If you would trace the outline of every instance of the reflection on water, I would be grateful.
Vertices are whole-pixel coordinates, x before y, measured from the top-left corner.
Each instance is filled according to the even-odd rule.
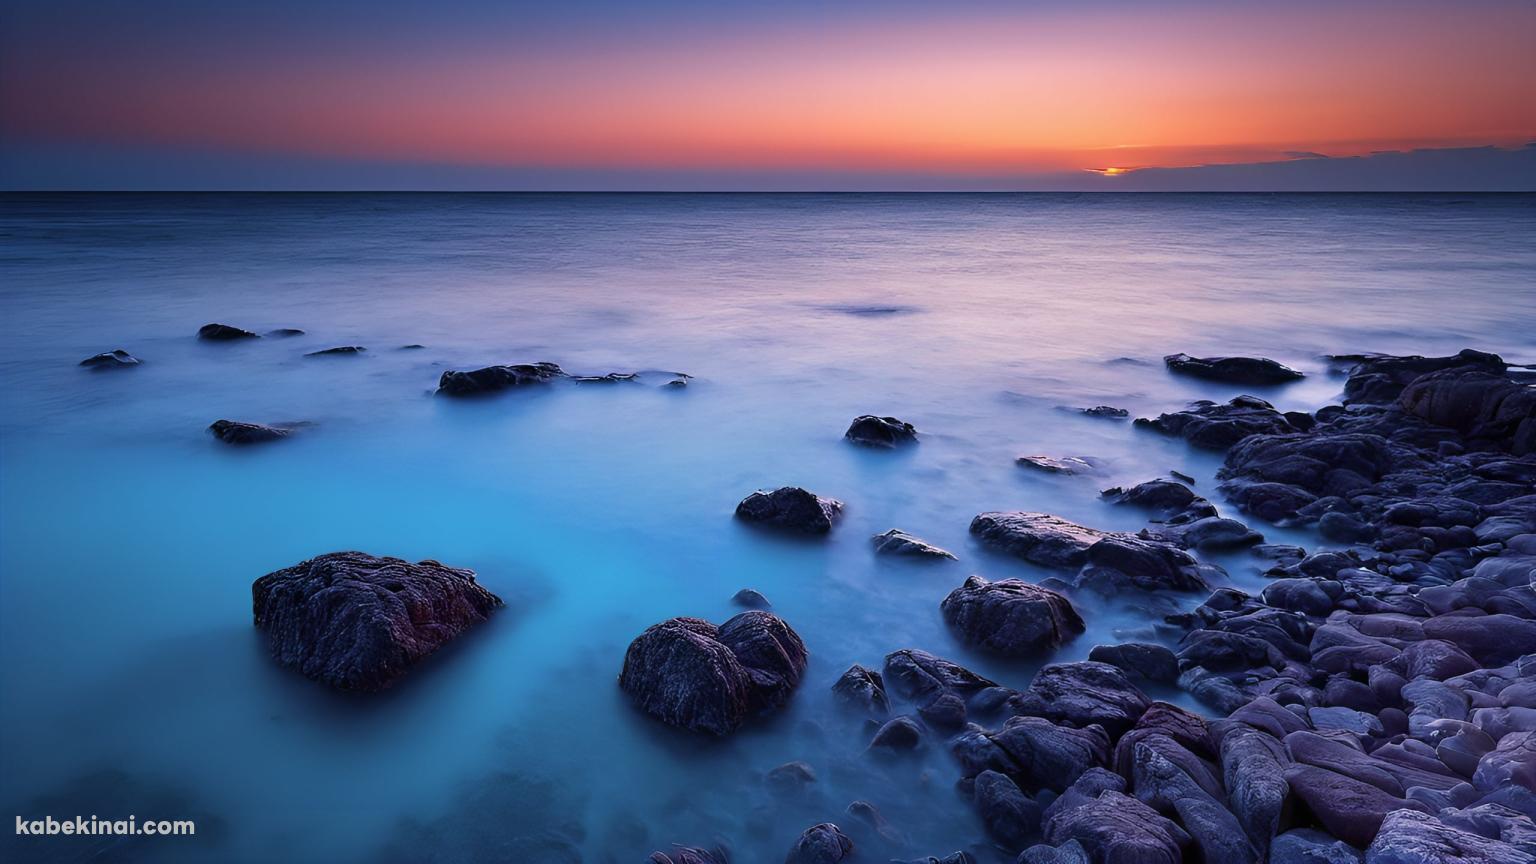
[[[674,842],[728,845],[742,861],[779,859],[804,826],[834,819],[879,860],[974,849],[984,832],[954,791],[955,769],[938,745],[895,761],[866,755],[869,729],[836,711],[827,688],[848,665],[918,646],[1020,687],[1040,664],[984,656],[960,646],[939,621],[938,602],[969,573],[1042,579],[1051,574],[977,549],[966,528],[980,510],[1039,509],[1103,528],[1139,528],[1144,514],[1102,503],[1097,490],[1182,470],[1209,496],[1218,459],[1114,421],[1061,410],[1111,404],[1139,416],[1236,389],[1167,376],[1157,358],[1172,351],[1267,354],[1310,374],[1305,382],[1261,394],[1287,408],[1318,407],[1337,395],[1320,354],[1355,350],[1446,352],[1470,345],[1536,360],[1536,209],[1530,196],[1484,197],[1453,208],[1435,196],[468,196],[174,196],[5,199],[0,215],[1,446],[0,451],[0,800],[13,809],[159,807],[213,826],[188,843],[127,844],[109,851],[125,860],[468,860],[633,861]],[[510,607],[379,698],[338,696],[270,664],[250,623],[250,581],[313,554],[350,548],[475,568]],[[635,714],[614,685],[625,645],[648,624],[681,613],[722,621],[740,587],[761,590],[812,650],[806,681],[788,709],[720,742],[678,733]],[[429,397],[443,369],[538,359],[581,373],[675,369],[698,376],[681,391],[641,382],[559,387],[463,404]],[[846,518],[826,542],[787,541],[734,523],[733,504],[756,487],[799,484],[847,502]],[[1079,660],[1099,641],[1154,637],[1157,617],[1198,597],[1075,597],[1090,630],[1056,656]],[[870,453],[839,440],[849,420],[860,413],[895,414],[925,433],[914,449]],[[271,448],[220,447],[202,430],[218,418],[316,424]],[[934,565],[873,557],[868,537],[895,526],[959,553],[961,561]],[[190,337],[208,321],[308,331],[299,337],[207,345]],[[1020,453],[1098,458],[1102,475],[1054,476],[1015,467]],[[817,781],[788,798],[763,784],[765,772],[795,759],[811,765]],[[73,364],[113,347],[130,350],[143,366],[95,373]],[[1218,557],[1240,587],[1258,584],[1256,559]],[[853,800],[871,801],[890,823],[883,834],[845,811]],[[362,356],[303,357],[336,345],[366,345]],[[1268,529],[1270,539],[1316,544],[1315,538]]]

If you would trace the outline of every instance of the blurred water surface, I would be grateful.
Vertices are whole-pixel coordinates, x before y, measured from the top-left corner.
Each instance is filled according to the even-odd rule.
[[[4,197],[0,207],[0,801],[17,815],[200,818],[198,839],[124,842],[103,860],[348,861],[635,861],[672,843],[727,843],[740,861],[778,861],[801,829],[822,820],[858,825],[843,809],[856,798],[874,802],[901,838],[867,842],[872,861],[976,849],[985,832],[952,787],[957,773],[940,746],[896,763],[865,756],[868,730],[835,712],[827,689],[846,666],[921,647],[1022,688],[1039,664],[1004,661],[963,648],[942,626],[937,603],[968,574],[1039,579],[1050,574],[981,551],[966,536],[970,517],[987,509],[1039,509],[1105,528],[1139,528],[1144,515],[1102,504],[1098,490],[1183,470],[1211,497],[1217,458],[1069,408],[1114,404],[1141,416],[1240,390],[1168,376],[1158,358],[1169,352],[1265,354],[1309,373],[1306,382],[1259,394],[1286,408],[1317,408],[1339,393],[1321,354],[1362,351],[1441,353],[1473,346],[1536,361],[1536,200],[1530,196],[912,195],[170,195]],[[344,698],[271,664],[250,621],[250,581],[317,553],[351,548],[472,568],[510,607],[380,698]],[[790,708],[718,743],[671,731],[632,711],[614,684],[625,646],[644,626],[673,615],[728,618],[733,592],[758,588],[809,644],[811,669]],[[540,359],[579,373],[652,370],[641,383],[557,387],[464,404],[430,396],[442,370]],[[747,491],[793,483],[846,501],[846,519],[826,542],[789,541],[742,528],[730,512]],[[1056,656],[1066,660],[1146,626],[1166,608],[1145,598],[1077,596],[1090,631]],[[860,413],[894,414],[920,427],[922,443],[901,452],[866,452],[839,439]],[[244,451],[217,445],[203,429],[218,418],[315,423],[292,441]],[[872,556],[869,535],[897,526],[957,552],[960,562],[925,567]],[[1023,453],[1096,456],[1108,464],[1101,477],[1050,477],[1014,466]],[[804,798],[775,799],[760,775],[791,759],[810,763],[819,779]],[[305,336],[210,345],[193,337],[210,320],[256,329],[304,328]],[[75,363],[116,347],[142,358],[141,368],[97,373]],[[11,850],[52,860],[96,849],[76,837]],[[1260,585],[1256,558],[1221,558],[1238,586]],[[306,351],[363,344],[362,357],[304,358]],[[697,376],[685,391],[660,388],[670,370]],[[1315,537],[1265,528],[1271,539],[1315,544]]]

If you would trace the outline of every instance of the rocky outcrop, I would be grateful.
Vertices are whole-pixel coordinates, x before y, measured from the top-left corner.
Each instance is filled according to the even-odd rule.
[[[275,426],[253,423],[220,419],[211,424],[207,429],[219,440],[230,445],[247,445],[275,441],[294,434],[294,426]]]
[[[81,361],[78,365],[99,370],[104,369],[129,368],[140,365],[140,361],[123,349],[116,349],[112,351],[96,354]]]
[[[1162,414],[1155,418],[1138,418],[1133,422],[1137,427],[1148,428],[1166,435],[1185,439],[1193,446],[1213,450],[1226,450],[1250,435],[1263,434],[1283,434],[1297,431],[1290,418],[1262,399],[1246,395],[1237,397],[1224,404],[1203,400],[1193,402],[1186,410]]]
[[[1072,475],[1094,473],[1101,469],[1101,463],[1092,457],[1080,456],[1058,457],[1039,455],[1026,455],[1017,457],[1016,462],[1019,466],[1050,474]]]
[[[256,333],[229,325],[218,323],[211,323],[202,326],[198,332],[198,338],[207,341],[232,341],[236,340],[260,338]]]
[[[1089,548],[1110,533],[1078,525],[1049,514],[1019,511],[982,513],[975,517],[970,526],[970,533],[994,548],[1046,567],[1077,568],[1086,563]]]
[[[473,571],[447,567],[433,560],[415,563],[357,552],[325,554],[257,579],[252,587],[255,625],[267,635],[272,656],[281,664],[295,669],[306,676],[343,690],[374,691],[386,688],[430,654],[488,618],[501,601],[477,583]]]
[[[970,576],[963,585],[951,592],[940,605],[945,622],[969,644],[1010,656],[1024,656],[1038,654],[1058,648],[1085,630],[1083,621],[1066,598],[1050,590],[1015,579],[990,582],[978,576]]]
[[[956,556],[950,552],[920,539],[899,529],[892,529],[872,538],[874,549],[879,554],[934,560],[955,560]]]
[[[784,487],[774,490],[753,492],[738,504],[735,513],[738,518],[744,521],[788,532],[814,535],[827,534],[841,515],[843,504],[838,500],[821,497],[799,487]]]
[[[1287,383],[1305,377],[1302,373],[1269,359],[1236,356],[1199,358],[1181,353],[1164,356],[1164,363],[1170,371],[1203,379],[1243,385],[1271,385]]]
[[[779,707],[792,695],[806,666],[807,653],[798,635],[781,619],[768,612],[748,610],[718,626],[697,618],[674,618],[648,628],[628,646],[619,680],[620,686],[642,710],[672,726],[717,735],[728,735],[753,715]]]
[[[852,443],[874,447],[893,448],[899,445],[917,442],[917,432],[913,425],[893,417],[882,417],[871,415],[862,415],[854,420],[845,433],[845,438]]]
[[[559,366],[553,363],[541,363],[492,366],[470,371],[445,371],[441,375],[437,392],[442,395],[458,397],[483,395],[516,388],[546,384],[568,376]]]

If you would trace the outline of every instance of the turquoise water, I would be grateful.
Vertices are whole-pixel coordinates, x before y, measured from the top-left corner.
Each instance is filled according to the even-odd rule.
[[[1104,528],[1139,528],[1143,514],[1102,504],[1098,490],[1183,470],[1213,499],[1216,457],[1063,407],[1122,406],[1139,416],[1240,390],[1168,376],[1158,360],[1165,352],[1266,354],[1310,374],[1305,382],[1261,394],[1285,408],[1317,408],[1339,393],[1321,354],[1360,351],[1442,353],[1473,346],[1536,361],[1536,199],[1529,196],[215,196],[4,197],[0,218],[0,800],[14,815],[198,818],[197,839],[135,840],[107,850],[125,861],[635,861],[672,843],[727,843],[740,861],[777,861],[808,824],[839,820],[875,860],[975,849],[983,836],[941,747],[892,763],[863,755],[869,732],[833,710],[828,688],[846,666],[917,646],[1022,687],[1039,663],[1002,661],[962,647],[941,624],[938,602],[969,574],[1040,579],[1049,573],[981,551],[966,536],[971,515],[991,509],[1038,509]],[[509,608],[381,697],[339,696],[272,664],[251,624],[250,581],[317,553],[353,549],[473,568]],[[790,708],[719,743],[672,731],[634,712],[614,684],[626,644],[647,625],[678,614],[724,620],[740,587],[761,590],[808,643],[811,667]],[[443,369],[540,360],[577,372],[656,370],[640,384],[560,387],[462,404],[429,395]],[[847,516],[826,542],[789,541],[742,528],[730,512],[752,489],[792,484],[844,500]],[[1201,598],[1076,597],[1090,630],[1052,659],[1071,659]],[[860,413],[897,414],[925,433],[911,450],[869,453],[839,439]],[[316,424],[280,445],[236,451],[203,431],[219,418]],[[926,567],[871,555],[869,536],[895,526],[957,552],[960,562]],[[1049,477],[1011,464],[1022,453],[1099,456],[1103,476]],[[760,776],[791,759],[810,763],[819,779],[803,799],[774,798]],[[207,322],[308,331],[303,337],[207,345],[192,337]],[[900,838],[871,841],[843,811],[856,798],[879,806]],[[54,861],[95,853],[81,838],[56,838],[10,851]],[[142,358],[141,368],[97,373],[74,364],[116,347]],[[1238,586],[1259,585],[1257,558],[1221,558]],[[369,347],[361,357],[303,358],[304,352],[350,343]],[[683,392],[658,387],[674,369],[697,377]],[[1317,545],[1313,536],[1264,528],[1270,539]]]

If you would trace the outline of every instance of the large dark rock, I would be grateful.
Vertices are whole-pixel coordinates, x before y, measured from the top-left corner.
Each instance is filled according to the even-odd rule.
[[[1503,374],[1461,368],[1430,373],[1415,380],[1404,388],[1398,400],[1399,406],[1407,413],[1434,425],[1455,429],[1471,441],[1484,442],[1519,455],[1536,452],[1536,387],[1516,382]]]
[[[858,664],[854,664],[834,683],[832,690],[835,696],[844,703],[874,716],[883,716],[889,712],[889,703],[881,673]]]
[[[1331,357],[1336,362],[1348,364],[1348,378],[1345,388],[1345,402],[1355,404],[1388,404],[1394,402],[1409,383],[1424,375],[1445,369],[1466,368],[1489,372],[1504,372],[1507,366],[1498,355],[1466,349],[1455,355],[1440,357],[1374,355],[1348,355]]]
[[[1424,621],[1423,632],[1425,637],[1448,642],[1480,661],[1490,665],[1509,662],[1524,654],[1532,653],[1532,646],[1536,646],[1536,621],[1507,614],[1481,615],[1445,614]]]
[[[235,445],[245,445],[275,441],[293,434],[292,428],[221,419],[211,424],[208,429],[217,439],[225,443]]]
[[[1059,846],[1075,839],[1087,851],[1092,861],[1104,864],[1178,864],[1183,861],[1183,848],[1190,843],[1190,837],[1173,822],[1138,800],[1109,788],[1078,805],[1048,812],[1044,828],[1044,837],[1048,844]]]
[[[1210,589],[1205,573],[1217,572],[1212,565],[1202,565],[1186,552],[1171,543],[1123,534],[1108,534],[1088,548],[1086,558],[1088,567],[1077,577],[1079,585],[1114,594],[1131,589],[1150,591],[1204,591]]]
[[[1170,371],[1208,380],[1247,385],[1269,385],[1286,383],[1304,378],[1304,374],[1267,358],[1235,357],[1220,357],[1198,358],[1180,353],[1164,356],[1164,362]]]
[[[1131,677],[1169,685],[1175,683],[1179,675],[1178,660],[1172,651],[1161,645],[1146,643],[1123,643],[1116,645],[1097,645],[1089,652],[1088,659],[1116,666]]]
[[[1049,514],[1016,511],[982,513],[975,517],[970,526],[970,532],[989,546],[1043,566],[1075,569],[1087,562],[1089,548],[1109,533],[1079,525]]]
[[[1084,631],[1084,623],[1065,597],[1042,587],[1014,579],[989,582],[979,576],[970,576],[964,584],[950,593],[940,605],[944,619],[967,643],[1010,656],[1024,656],[1054,650]]]
[[[558,365],[546,362],[541,363],[492,366],[470,371],[445,371],[441,375],[437,392],[449,396],[469,396],[482,395],[519,387],[549,383],[567,375]]]
[[[1007,851],[1021,850],[1028,839],[1040,830],[1041,806],[1023,793],[1011,778],[999,771],[984,771],[975,778],[973,790],[976,808],[989,835]]]
[[[388,687],[422,659],[487,618],[502,601],[476,583],[473,571],[447,567],[433,560],[412,564],[396,558],[378,557],[359,552],[339,552],[320,556],[259,578],[252,586],[255,625],[267,634],[273,658],[309,677],[345,690],[374,691]]]
[[[845,438],[854,443],[873,447],[893,448],[897,445],[916,442],[917,434],[913,425],[893,417],[882,417],[871,415],[862,415],[854,420],[845,433]]]
[[[1297,431],[1291,422],[1268,402],[1251,396],[1238,396],[1224,405],[1201,399],[1182,411],[1162,414],[1153,419],[1139,418],[1134,421],[1135,426],[1152,429],[1166,435],[1184,438],[1192,445],[1203,449],[1226,450],[1246,437],[1256,434],[1280,434]]]
[[[852,841],[834,823],[821,823],[810,828],[801,834],[786,858],[786,864],[837,864],[850,856],[854,849]]]
[[[1150,705],[1150,700],[1113,665],[1089,661],[1047,665],[1037,673],[1028,690],[1021,692],[1012,702],[1015,713],[1044,718],[1056,723],[1064,723],[1081,728],[1096,723],[1117,737],[1132,727]]]
[[[97,369],[103,369],[126,368],[140,365],[140,361],[123,349],[116,349],[112,351],[96,354],[81,361],[78,365]]]
[[[955,560],[956,556],[946,550],[928,543],[912,535],[897,529],[892,529],[871,538],[876,553],[922,559],[943,560]]]
[[[719,735],[731,733],[753,714],[775,708],[788,699],[804,671],[807,655],[799,636],[783,620],[768,612],[748,610],[717,626],[697,618],[674,618],[646,629],[628,648],[618,683],[638,706],[669,725]]]
[[[671,852],[653,852],[649,858],[650,864],[729,864],[729,858],[724,851],[719,849],[709,850],[693,847],[676,846]]]
[[[1366,853],[1366,864],[1534,864],[1536,856],[1513,845],[1449,826],[1434,817],[1411,810],[1399,810],[1386,816]]]
[[[1367,783],[1324,769],[1308,765],[1298,765],[1287,769],[1285,776],[1293,794],[1329,833],[1355,846],[1363,848],[1372,842],[1388,813],[1406,808],[1421,809],[1422,805],[1393,796]]]
[[[1249,838],[1260,852],[1265,851],[1284,817],[1289,790],[1283,771],[1289,760],[1280,742],[1270,735],[1235,721],[1220,739],[1219,750],[1224,783],[1228,791],[1228,804]]]
[[[915,704],[926,721],[944,727],[957,727],[963,724],[970,701],[984,691],[998,688],[996,683],[954,663],[916,649],[901,649],[886,656],[882,678],[888,691]]]
[[[808,534],[827,534],[841,515],[843,504],[834,499],[820,497],[800,487],[783,487],[769,492],[757,491],[744,498],[738,505],[735,512],[737,517],[745,521],[787,531]]]
[[[1039,717],[1018,716],[1010,718],[998,731],[982,734],[997,749],[991,766],[1011,776],[1023,789],[1032,792],[1044,789],[1062,792],[1087,771],[1108,765],[1110,742],[1109,734],[1100,726],[1090,725],[1081,729],[1058,725]]]
[[[1195,842],[1205,864],[1251,864],[1259,860],[1259,853],[1248,840],[1234,815],[1179,766],[1148,743],[1136,746],[1133,774],[1137,797],[1162,812],[1175,814]]]
[[[203,340],[214,341],[229,341],[245,339],[260,338],[256,333],[229,325],[218,323],[211,323],[202,326],[198,332],[198,337]]]

